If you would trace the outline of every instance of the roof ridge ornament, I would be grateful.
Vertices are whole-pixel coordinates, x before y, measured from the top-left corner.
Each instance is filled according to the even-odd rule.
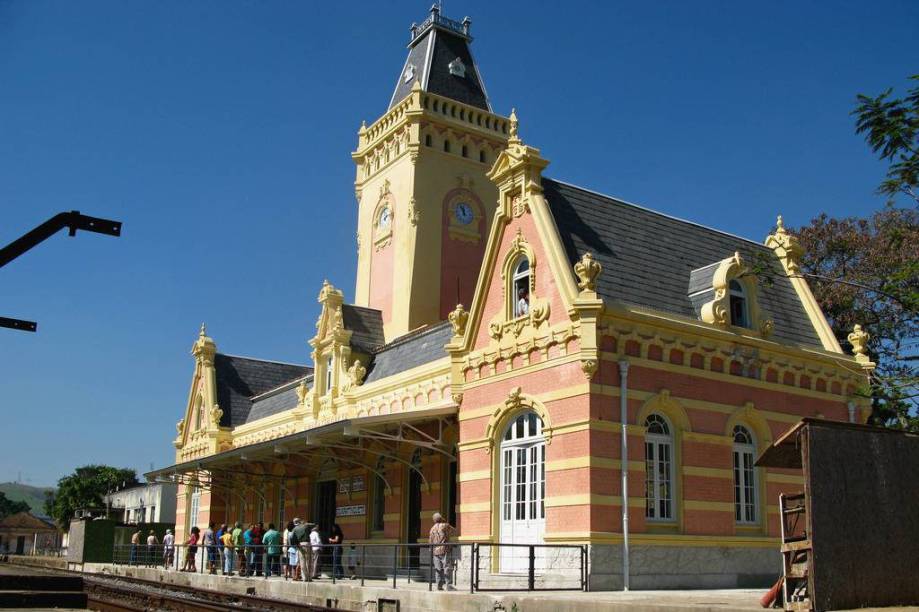
[[[765,245],[773,250],[782,263],[787,274],[798,274],[800,270],[800,260],[804,252],[796,236],[786,230],[781,213],[777,218],[775,231],[766,238]]]
[[[519,126],[519,122],[514,108],[512,108],[509,118],[509,135],[508,144],[519,144],[522,142],[518,135]]]

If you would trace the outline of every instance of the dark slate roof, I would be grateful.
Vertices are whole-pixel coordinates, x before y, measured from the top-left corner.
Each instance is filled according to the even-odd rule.
[[[416,35],[410,43],[408,57],[399,75],[389,107],[391,108],[409,94],[415,80],[419,81],[423,90],[489,111],[491,107],[480,75],[471,53],[469,45],[471,38],[464,32],[462,24],[443,17],[433,12],[417,31]],[[448,65],[459,57],[465,67],[465,76],[452,75]],[[415,67],[413,74],[408,72],[411,66]],[[412,74],[407,80],[406,74]]]
[[[252,398],[252,405],[245,422],[247,423],[273,415],[296,407],[298,402],[297,389],[302,381],[306,381],[307,387],[312,386],[313,374],[293,380],[279,387]]]
[[[596,289],[605,300],[621,302],[696,318],[700,304],[694,304],[690,296],[692,286],[699,292],[706,268],[738,252],[749,262],[758,253],[780,265],[772,250],[755,242],[675,218],[568,184],[543,178],[544,193],[552,212],[568,257],[572,265],[586,252],[591,252],[603,267]],[[775,324],[773,338],[779,341],[822,348],[822,344],[790,281],[778,274],[772,286],[760,285],[758,301],[764,316],[772,318]]]
[[[345,329],[352,331],[350,345],[361,352],[370,353],[385,343],[383,328],[382,312],[374,309],[347,304],[342,304],[342,321]]]
[[[247,422],[252,406],[251,398],[312,373],[313,369],[308,366],[290,364],[222,354],[217,353],[214,362],[216,371],[217,401],[223,411],[221,426],[237,426]]]
[[[409,333],[378,349],[371,360],[365,380],[366,383],[373,382],[422,365],[435,361],[448,355],[444,347],[450,340],[453,334],[451,325],[447,322],[441,322]]]

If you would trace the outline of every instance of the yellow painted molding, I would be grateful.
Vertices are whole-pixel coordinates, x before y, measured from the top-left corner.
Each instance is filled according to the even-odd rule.
[[[699,476],[713,478],[728,479],[733,480],[733,473],[731,469],[689,466],[684,466],[682,471],[684,475],[693,476]]]
[[[761,536],[720,536],[669,534],[655,534],[630,532],[629,537],[631,544],[654,546],[703,547],[729,547],[772,548],[777,550],[780,543],[778,538]],[[575,531],[546,533],[544,537],[545,542],[560,543],[622,544],[622,534],[614,532],[608,532]]]
[[[534,364],[524,366],[498,374],[492,375],[485,378],[463,383],[463,390],[471,389],[510,379],[514,379],[519,377],[546,369],[550,369],[580,360],[580,352],[574,353],[553,358]],[[582,393],[588,393],[589,387],[586,381],[582,386]]]
[[[794,484],[804,486],[804,480],[803,476],[783,474],[779,473],[767,472],[766,479],[767,482]]]
[[[537,399],[544,404],[549,404],[556,401],[587,394],[589,389],[585,383],[576,385],[544,393],[532,395]],[[504,405],[503,399],[500,403],[495,403],[484,407],[472,409],[460,409],[458,417],[460,421],[470,420],[489,416]],[[464,385],[464,389],[469,388],[468,385]]]
[[[733,513],[735,509],[733,502],[720,502],[693,500],[685,500],[681,503],[686,510],[699,510],[725,512]]]
[[[477,502],[473,503],[459,504],[458,511],[462,513],[467,512],[486,512],[491,510],[492,506],[491,502]]]
[[[491,470],[478,470],[480,471],[460,472],[458,475],[458,482],[468,482],[472,481],[489,479],[491,476]]]
[[[722,435],[693,432],[685,432],[682,436],[685,441],[689,441],[702,443],[722,445],[733,446],[733,439]]]

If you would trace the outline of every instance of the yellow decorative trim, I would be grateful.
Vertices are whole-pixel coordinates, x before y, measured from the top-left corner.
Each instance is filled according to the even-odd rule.
[[[770,482],[788,484],[804,485],[804,480],[803,476],[791,475],[771,472],[767,472],[766,481]]]
[[[697,476],[713,478],[727,479],[732,480],[733,478],[733,473],[731,469],[689,466],[683,466],[683,474],[689,476]]]
[[[491,470],[481,470],[479,471],[462,472],[458,474],[458,482],[467,482],[479,480],[483,480],[491,478]]]
[[[711,511],[728,512],[733,513],[735,509],[733,502],[719,502],[711,501],[685,500],[681,503],[686,510],[698,510]]]
[[[807,282],[799,273],[798,261],[803,253],[801,247],[794,238],[785,229],[780,215],[777,221],[777,230],[766,238],[765,245],[773,250],[779,258],[787,275],[799,298],[825,350],[835,353],[843,353],[841,348],[824,314],[818,304]]]
[[[778,538],[771,537],[739,536],[719,536],[640,533],[630,532],[629,537],[630,543],[640,545],[691,547],[745,547],[778,549],[780,543]],[[560,543],[622,544],[622,534],[612,532],[572,531],[547,533],[544,537],[545,542]]]
[[[732,446],[734,441],[731,438],[720,435],[703,433],[687,432],[683,434],[684,440],[695,442]]]
[[[550,416],[543,403],[531,396],[522,393],[519,386],[511,390],[503,405],[499,405],[493,413],[485,429],[485,437],[491,444],[490,448],[500,443],[500,438],[510,421],[523,411],[531,411],[537,414],[542,421],[543,429],[543,436],[547,445],[551,443],[552,435],[552,426]]]
[[[755,447],[757,451],[761,451],[771,445],[773,438],[771,430],[762,413],[756,409],[752,402],[748,402],[743,406],[737,408],[732,414],[728,420],[725,429],[725,436],[733,440],[733,428],[737,425],[744,425],[753,430],[752,432],[756,437],[756,442]]]
[[[745,294],[750,327],[753,332],[760,332],[764,337],[769,335],[773,325],[771,321],[761,320],[760,311],[758,303],[758,290],[756,277],[752,275],[739,253],[735,252],[733,256],[722,260],[714,273],[712,280],[713,299],[702,306],[700,313],[702,321],[722,327],[739,327],[731,319],[729,304],[730,294],[729,285],[732,280],[736,281],[743,286]]]
[[[460,513],[475,512],[486,512],[491,510],[492,506],[491,502],[478,502],[474,503],[459,504],[458,510]]]
[[[650,414],[655,412],[660,413],[667,417],[672,422],[674,427],[685,433],[692,431],[690,421],[686,412],[681,405],[672,398],[668,389],[662,389],[658,394],[653,396],[646,401],[639,411],[636,418],[635,424],[643,429],[645,421]]]

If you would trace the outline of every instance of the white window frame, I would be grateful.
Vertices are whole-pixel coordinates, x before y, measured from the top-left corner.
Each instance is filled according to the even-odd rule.
[[[729,281],[729,297],[728,301],[731,319],[731,325],[739,327],[750,328],[750,315],[749,302],[746,290],[742,283],[734,278]],[[741,305],[741,311],[742,321],[735,321],[733,303],[735,299],[739,300]]]
[[[668,419],[659,413],[651,413],[645,420],[644,425],[646,429],[645,440],[645,448],[646,520],[650,522],[674,522],[676,501],[674,475],[674,447],[673,429]],[[665,433],[648,431],[652,425],[660,425]],[[663,497],[660,492],[665,484],[669,497]]]
[[[188,523],[188,532],[190,532],[192,528],[198,525],[198,516],[200,508],[200,501],[201,491],[196,487],[192,489],[190,497]]]
[[[325,394],[331,393],[333,381],[334,355],[329,355],[326,361],[326,377]]]
[[[755,440],[749,428],[739,423],[733,430],[732,465],[734,501],[734,515],[736,523],[754,525],[759,523],[759,514],[757,510],[758,497],[756,469],[754,463],[756,452]]]
[[[521,317],[528,314],[532,299],[531,290],[530,292],[532,267],[528,257],[523,256],[518,259],[513,268],[514,271],[511,284],[511,302],[513,318]],[[525,280],[527,296],[527,312],[520,312],[518,305],[518,284],[520,280]],[[526,270],[522,271],[519,268],[526,262]]]
[[[517,415],[508,425],[501,443],[501,521],[518,521],[545,520],[545,439],[542,432],[543,422],[535,412],[527,411]]]

